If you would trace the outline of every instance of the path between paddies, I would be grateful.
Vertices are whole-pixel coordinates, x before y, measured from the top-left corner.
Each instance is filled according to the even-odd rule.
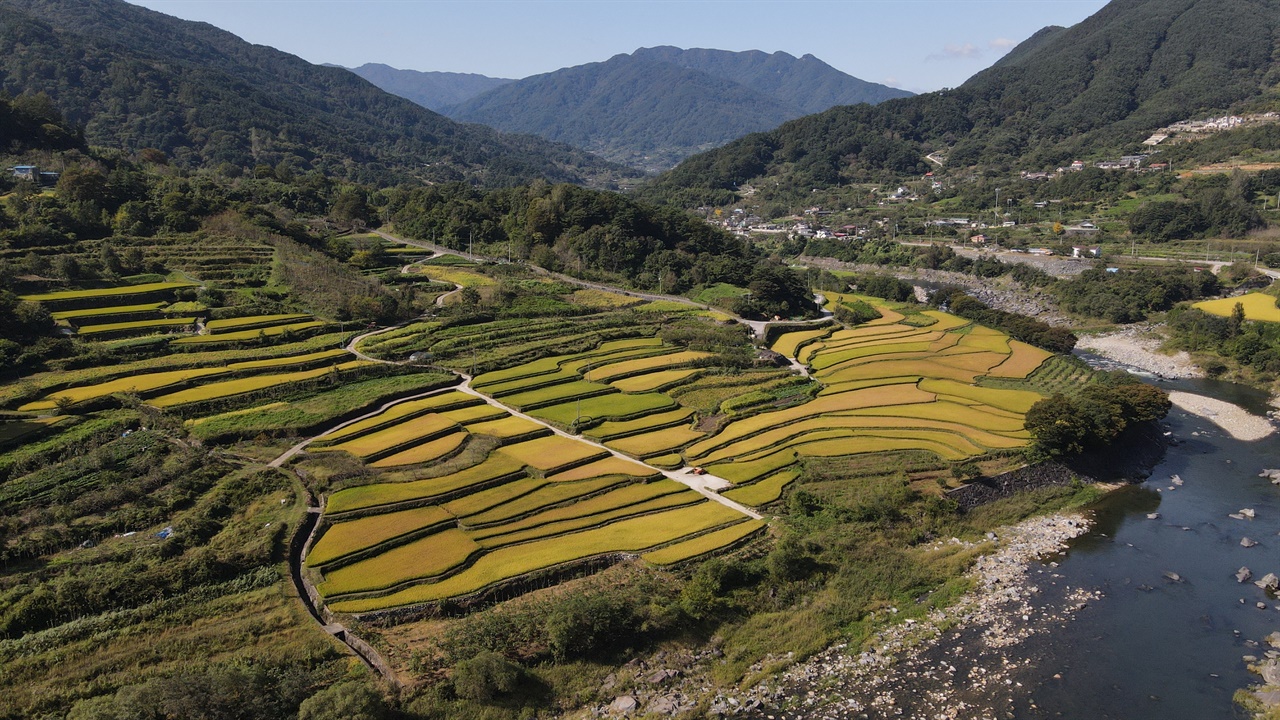
[[[720,477],[709,474],[694,474],[691,468],[670,471],[655,467],[580,435],[575,435],[559,429],[547,422],[520,412],[470,387],[473,377],[464,373],[455,373],[464,379],[462,384],[438,389],[391,401],[370,412],[339,424],[294,445],[269,463],[268,467],[279,467],[302,451],[312,442],[358,422],[375,416],[396,405],[447,392],[456,391],[477,397],[494,407],[548,429],[557,435],[593,446],[609,453],[614,457],[639,464],[688,487],[711,500],[731,508],[753,519],[763,519],[762,515],[721,495],[716,491],[733,486],[730,482]],[[395,329],[391,327],[368,332],[356,337],[348,344],[347,349],[364,360],[386,364],[399,365],[404,363],[383,360],[364,355],[355,349],[356,344],[365,337]]]

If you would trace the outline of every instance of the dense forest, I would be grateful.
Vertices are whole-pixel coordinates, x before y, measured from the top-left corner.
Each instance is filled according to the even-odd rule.
[[[763,255],[749,241],[724,232],[685,212],[642,204],[623,196],[574,186],[535,183],[529,186],[485,192],[460,184],[388,191],[384,210],[399,231],[410,237],[432,241],[460,250],[472,249],[491,256],[530,261],[541,267],[587,279],[621,282],[640,289],[680,294],[699,286],[724,283],[752,289],[751,305],[734,308],[753,316],[790,316],[814,310],[802,277]]]
[[[1077,26],[1036,35],[1002,61],[956,88],[865,107],[842,107],[787,123],[774,131],[749,135],[725,147],[691,158],[658,180],[649,191],[657,197],[677,202],[689,200],[688,191],[726,190],[764,175],[783,177],[801,187],[822,187],[844,182],[874,181],[931,170],[925,154],[943,150],[948,166],[984,165],[1046,169],[1103,151],[1133,147],[1155,128],[1255,97],[1280,79],[1274,60],[1275,31],[1280,15],[1275,1],[1133,0],[1112,3]]]
[[[116,0],[7,0],[0,4],[0,88],[13,94],[44,92],[91,144],[134,151],[149,147],[159,149],[181,167],[270,164],[294,172],[313,170],[370,184],[391,184],[399,180],[464,180],[502,187],[537,178],[579,182],[631,176],[635,173],[574,149],[535,138],[504,135],[488,128],[463,125],[384,92],[342,68],[320,67],[268,47],[252,45],[207,24],[184,21]]]

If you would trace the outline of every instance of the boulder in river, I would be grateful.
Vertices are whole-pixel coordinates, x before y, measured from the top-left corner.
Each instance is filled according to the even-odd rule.
[[[1256,511],[1252,508],[1244,508],[1239,511],[1239,514],[1248,519],[1252,520],[1256,518]]]
[[[1280,577],[1273,573],[1268,573],[1259,580],[1254,583],[1257,587],[1273,592],[1280,588]]]
[[[1246,566],[1242,566],[1235,575],[1238,583],[1244,583],[1251,579],[1253,575],[1250,569]]]
[[[1157,520],[1162,516],[1157,512],[1147,513],[1147,519],[1153,520]]]
[[[1257,545],[1257,542],[1248,537],[1243,537],[1240,542],[1240,545],[1245,548],[1251,548]]]
[[[1171,581],[1175,583],[1179,583],[1183,582],[1183,579],[1177,572],[1167,571],[1163,573],[1164,577]]]

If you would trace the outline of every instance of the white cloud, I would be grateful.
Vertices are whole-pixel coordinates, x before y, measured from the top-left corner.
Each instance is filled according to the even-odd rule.
[[[994,50],[1001,51],[1007,51],[1018,45],[1017,41],[1006,38],[998,38],[988,42],[988,47]]]
[[[931,54],[925,58],[928,61],[966,59],[981,59],[983,52],[978,46],[971,43],[965,43],[963,44],[949,44],[944,47],[941,52]]]

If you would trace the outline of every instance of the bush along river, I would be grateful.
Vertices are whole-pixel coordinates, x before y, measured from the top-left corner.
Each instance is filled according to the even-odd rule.
[[[1171,445],[1145,481],[1121,487],[1081,514],[1032,519],[987,540],[995,549],[973,569],[974,589],[956,605],[921,621],[890,625],[865,648],[834,647],[753,688],[719,695],[710,707],[714,715],[780,720],[792,718],[1013,718],[1083,718],[1093,720],[1238,720],[1252,715],[1233,700],[1237,692],[1264,681],[1248,667],[1280,652],[1280,598],[1255,584],[1269,573],[1280,575],[1280,487],[1259,473],[1280,467],[1280,434],[1252,441],[1236,439],[1227,431],[1243,418],[1256,422],[1267,410],[1265,395],[1241,386],[1201,380],[1181,380],[1161,385],[1191,395],[1191,400],[1173,408],[1164,424]],[[1198,396],[1233,403],[1229,412],[1196,402]]]

